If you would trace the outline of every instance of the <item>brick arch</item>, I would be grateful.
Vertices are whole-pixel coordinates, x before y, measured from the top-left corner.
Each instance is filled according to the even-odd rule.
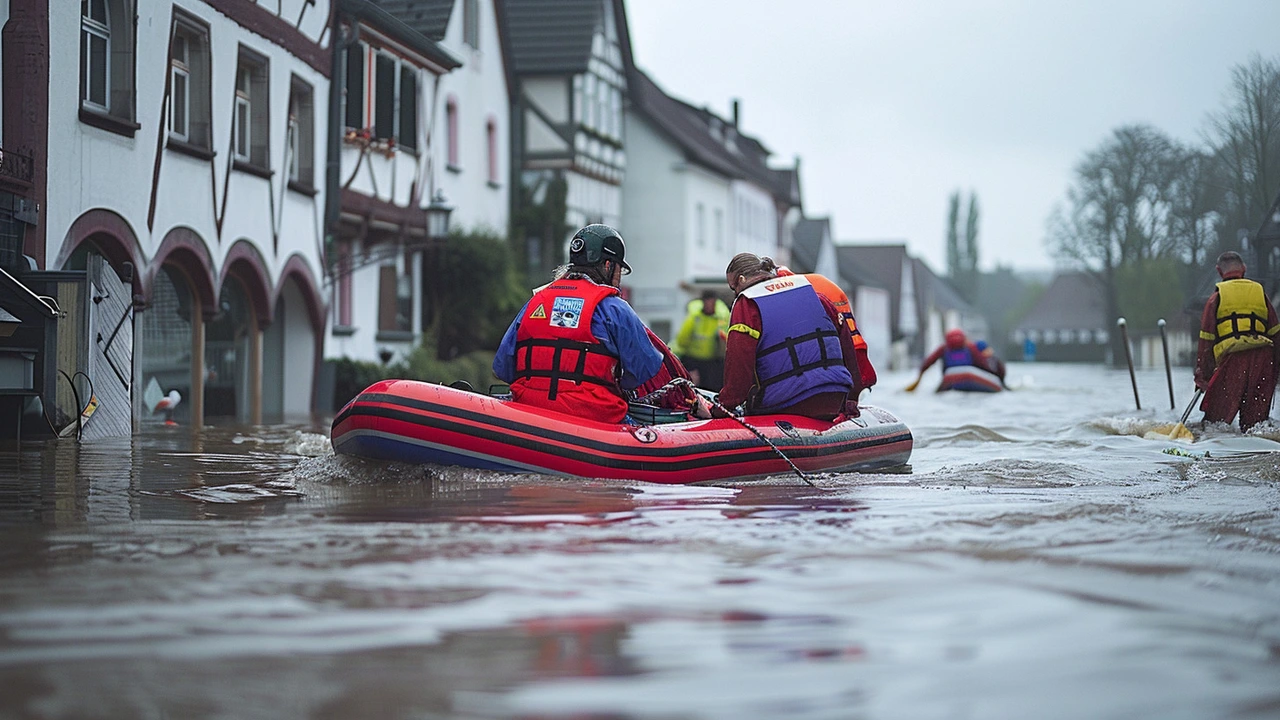
[[[318,334],[323,333],[325,324],[325,315],[326,309],[311,269],[305,258],[301,254],[295,253],[288,258],[281,272],[273,297],[273,311],[283,292],[286,280],[293,278],[299,286],[306,301],[308,314],[313,326],[313,330]]]
[[[134,295],[145,295],[144,272],[147,268],[136,234],[126,220],[118,214],[107,209],[95,208],[84,212],[71,224],[53,267],[64,268],[82,244],[88,243],[104,256],[119,274],[126,262],[132,264],[134,269],[132,281]]]
[[[251,302],[259,330],[270,325],[274,314],[274,300],[276,296],[272,291],[273,286],[263,258],[256,245],[251,240],[239,239],[229,249],[223,263],[221,275],[222,283],[219,287],[219,295],[227,279],[233,277],[241,282]]]
[[[154,285],[155,278],[164,264],[177,266],[184,274],[194,295],[199,298],[204,318],[209,320],[216,312],[216,284],[211,255],[205,242],[193,229],[183,226],[170,229],[160,244],[144,276],[144,295],[149,301]]]

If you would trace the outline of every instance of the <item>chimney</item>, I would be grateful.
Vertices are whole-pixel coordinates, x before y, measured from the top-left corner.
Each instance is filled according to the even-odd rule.
[[[732,124],[735,130],[739,127],[740,113],[740,100],[735,98],[732,101]]]

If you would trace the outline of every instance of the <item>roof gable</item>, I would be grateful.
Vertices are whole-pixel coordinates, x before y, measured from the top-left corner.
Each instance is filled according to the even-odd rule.
[[[509,60],[515,74],[576,74],[587,70],[592,50],[592,41],[597,28],[603,19],[603,3],[615,0],[501,0],[505,17]],[[624,52],[624,66],[630,63],[629,42],[622,43],[625,34],[620,31],[619,36]]]
[[[454,5],[454,0],[371,0],[409,27],[436,42],[442,41],[445,36]]]

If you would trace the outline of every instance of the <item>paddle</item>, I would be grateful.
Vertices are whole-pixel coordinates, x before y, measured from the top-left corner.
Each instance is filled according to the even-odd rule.
[[[1156,434],[1168,436],[1171,440],[1194,440],[1193,434],[1185,427],[1185,423],[1197,402],[1203,396],[1203,390],[1197,388],[1197,390],[1178,423],[1172,426],[1163,426],[1153,429],[1151,432]]]
[[[915,380],[910,383],[905,389],[906,392],[914,392],[919,384],[923,376],[923,373],[920,373]]]

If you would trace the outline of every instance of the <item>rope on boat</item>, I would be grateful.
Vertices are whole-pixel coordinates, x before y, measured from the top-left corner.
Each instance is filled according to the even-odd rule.
[[[762,433],[739,416],[719,402],[718,398],[700,392],[698,388],[689,380],[684,378],[675,378],[647,397],[660,393],[664,394],[677,386],[686,385],[706,399],[718,409],[735,420],[767,445],[780,457],[784,460],[801,480],[812,487],[820,490],[824,489],[817,485],[797,467],[789,457]]]

